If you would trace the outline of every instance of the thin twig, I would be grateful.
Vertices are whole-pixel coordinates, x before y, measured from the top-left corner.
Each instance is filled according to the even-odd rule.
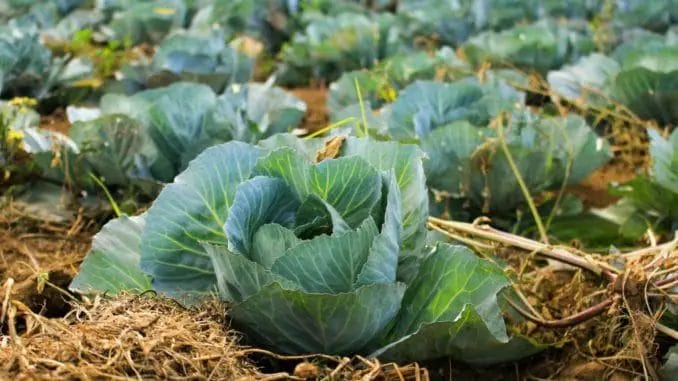
[[[543,320],[545,320],[541,314],[530,304],[527,298],[517,286],[515,284],[513,288],[516,293],[516,294],[530,311],[531,314],[537,318]]]
[[[348,117],[346,118],[330,124],[329,125],[318,130],[304,137],[305,140],[310,139],[323,134],[335,128],[337,128],[346,124],[356,121],[357,119],[353,117]]]
[[[267,350],[256,348],[248,348],[233,353],[232,355],[236,357],[241,357],[246,356],[253,353],[263,354],[277,359],[284,360],[304,360],[312,358],[321,358],[332,361],[337,362],[342,361],[335,357],[329,355],[321,354],[293,355],[281,355]]]
[[[662,262],[671,256],[671,252],[678,244],[678,236],[667,245],[661,248],[659,255],[655,256],[645,267],[646,269],[660,266]],[[656,248],[656,244],[652,246]]]
[[[652,247],[648,247],[632,251],[618,255],[625,257],[630,257],[641,256],[645,255],[652,254],[659,250],[662,250],[667,247],[670,247],[676,244],[676,239],[657,246]]]
[[[91,179],[103,190],[104,194],[108,201],[116,217],[120,217],[123,213],[118,204],[108,189],[103,181],[93,173],[91,171],[89,174]]]
[[[5,290],[5,295],[3,299],[0,316],[0,325],[4,324],[7,314],[7,310],[10,304],[9,302],[11,296],[11,292],[15,282],[14,279],[10,277],[6,281],[4,286]]]
[[[497,118],[497,129],[499,141],[508,163],[528,205],[540,235],[542,242],[548,244],[549,241],[547,233],[538,211],[535,205],[531,195],[515,162],[511,154],[505,139],[503,124],[503,114],[500,114]]]
[[[674,340],[678,340],[678,331],[675,330],[661,323],[657,322],[655,322],[655,327],[657,331],[661,332],[674,339]]]
[[[360,107],[361,117],[364,131],[360,131],[360,128],[358,128],[358,133],[360,137],[369,137],[369,133],[365,107],[363,100],[362,93],[357,78],[354,78],[354,84],[358,99]]]
[[[527,319],[539,325],[549,328],[568,328],[577,325],[603,313],[614,301],[612,297],[611,297],[599,303],[575,314],[569,316],[565,318],[557,320],[546,320],[540,319],[526,311],[508,298],[506,298],[507,302],[522,315]]]
[[[452,233],[433,224],[428,223],[428,227],[441,233],[453,239],[475,248],[478,253],[482,251],[478,249],[490,250],[494,250],[494,246],[483,243]]]
[[[665,288],[670,288],[673,286],[678,284],[678,274],[674,275],[658,281],[654,282],[654,285],[658,288],[664,289]]]
[[[617,275],[590,260],[574,254],[562,248],[555,247],[495,229],[487,225],[475,225],[461,222],[444,220],[433,217],[429,217],[429,222],[448,228],[493,241],[520,248],[527,251],[534,252],[548,258],[593,272],[598,275],[604,275],[608,280],[613,281],[616,279]]]
[[[343,357],[341,361],[330,374],[329,377],[331,379],[335,379],[340,371],[347,365],[351,362],[351,359],[347,357]]]

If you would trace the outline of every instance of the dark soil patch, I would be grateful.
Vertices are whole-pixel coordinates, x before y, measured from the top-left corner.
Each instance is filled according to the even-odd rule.
[[[60,133],[68,136],[69,130],[71,125],[67,118],[65,111],[60,108],[49,114],[41,117],[40,126],[45,129]]]
[[[586,179],[579,184],[570,188],[569,191],[579,197],[587,207],[602,208],[610,205],[617,201],[618,197],[611,195],[608,190],[611,185],[617,183],[623,183],[632,179],[635,177],[635,169],[629,165],[620,161],[614,161],[602,167],[595,171]]]
[[[327,90],[325,87],[310,87],[306,88],[300,88],[290,89],[291,92],[305,102],[307,106],[307,111],[302,126],[302,128],[310,132],[315,131],[324,127],[328,124],[329,120],[328,110],[326,106]]]
[[[15,208],[11,203],[0,208],[0,277],[4,296],[9,286],[9,298],[23,303],[36,312],[48,317],[62,317],[70,310],[67,300],[72,296],[66,291],[71,280],[76,273],[80,263],[89,248],[91,237],[98,228],[98,224],[93,221],[88,221],[78,214],[70,224],[55,224],[36,219]]]

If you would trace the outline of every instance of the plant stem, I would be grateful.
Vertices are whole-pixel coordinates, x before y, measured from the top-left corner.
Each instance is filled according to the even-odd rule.
[[[590,271],[596,274],[605,276],[608,280],[613,281],[616,279],[617,275],[610,271],[581,256],[574,254],[567,250],[559,248],[498,230],[486,225],[477,226],[472,224],[460,222],[443,220],[433,217],[429,217],[429,222],[441,226],[468,234],[522,249],[527,251],[534,252],[542,256],[583,269]]]
[[[657,331],[661,332],[674,339],[674,340],[678,340],[678,331],[675,330],[658,322],[655,322],[655,327]]]
[[[327,126],[320,129],[304,137],[305,140],[310,139],[323,134],[333,129],[344,125],[352,122],[356,121],[356,118],[352,117],[348,117],[343,119],[336,122],[332,123]]]
[[[660,288],[663,286],[672,284],[678,282],[678,273],[677,275],[673,275],[664,279],[654,282],[654,284],[655,286]]]
[[[667,242],[656,246],[652,246],[640,249],[625,253],[621,254],[620,255],[626,258],[647,255],[652,254],[659,250],[663,250],[667,248],[671,248],[674,245],[676,245],[676,239],[672,240],[674,241]]]
[[[503,126],[503,114],[500,114],[497,120],[497,130],[500,144],[509,165],[528,205],[531,213],[536,224],[541,238],[541,241],[548,244],[548,236],[546,230],[533,200],[520,172],[517,167],[510,152],[507,144],[505,138]]]
[[[97,176],[90,172],[89,175],[98,186],[102,189],[110,204],[116,216],[119,217],[123,214],[119,206],[115,200],[102,180],[97,177]]]
[[[429,222],[428,227],[441,233],[453,239],[463,243],[474,248],[479,252],[482,250],[494,250],[494,246],[483,243],[458,235],[457,235],[439,227],[436,225]]]
[[[354,83],[356,91],[360,106],[360,109],[363,127],[364,128],[363,135],[359,137],[369,137],[369,133],[367,120],[366,115],[365,104],[364,106],[361,90],[357,78],[354,78]],[[360,136],[360,129],[358,129],[359,134]]]
[[[507,298],[507,302],[517,311],[527,319],[541,326],[549,328],[565,328],[577,325],[603,313],[614,301],[612,297],[611,297],[599,303],[575,314],[569,316],[565,318],[557,320],[545,320],[537,318],[523,309],[511,300]]]

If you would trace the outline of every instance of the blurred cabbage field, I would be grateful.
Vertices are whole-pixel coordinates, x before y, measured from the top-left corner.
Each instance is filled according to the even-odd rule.
[[[379,379],[678,379],[678,25],[678,1],[661,0],[0,0],[0,242],[2,295],[0,377],[11,379]],[[129,340],[129,331],[146,338],[146,329],[171,310],[183,324],[166,323],[153,343]],[[160,314],[144,327],[120,322],[143,320],[145,315]],[[183,347],[172,347],[159,337],[182,337]],[[59,346],[59,332],[89,332],[65,337]]]

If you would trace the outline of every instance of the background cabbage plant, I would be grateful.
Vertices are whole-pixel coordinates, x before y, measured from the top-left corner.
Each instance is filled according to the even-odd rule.
[[[510,281],[495,263],[477,257],[466,247],[440,244],[432,248],[424,247],[428,201],[422,164],[423,152],[416,146],[361,138],[333,139],[324,146],[320,140],[301,140],[288,135],[278,135],[255,146],[234,141],[209,148],[189,164],[188,168],[163,190],[150,209],[142,216],[111,221],[99,234],[71,289],[81,292],[153,289],[189,305],[214,292],[230,304],[229,313],[234,325],[260,345],[285,353],[373,354],[388,359],[427,359],[452,356],[465,361],[483,364],[513,360],[539,351],[542,347],[521,336],[508,334],[499,299]]]
[[[552,20],[544,19],[533,24],[527,25],[520,25],[513,28],[499,32],[488,31],[480,33],[468,39],[463,46],[465,54],[473,65],[477,66],[485,62],[501,65],[513,66],[527,70],[533,70],[543,73],[560,66],[592,51],[594,47],[592,35],[586,24],[573,21],[566,23],[560,23]]]
[[[354,107],[360,103],[356,91],[356,81],[360,88],[362,99],[370,109],[377,109],[385,104],[394,101],[398,91],[417,80],[442,80],[463,73],[465,74],[471,70],[467,64],[456,57],[454,51],[448,47],[444,47],[433,55],[423,52],[396,55],[383,60],[376,66],[369,70],[350,71],[345,73],[329,86],[327,105],[330,115],[330,119],[334,121],[342,118],[336,117],[349,107]]]
[[[126,65],[122,71],[124,76],[123,83],[126,89],[130,90],[132,86],[140,88],[158,87],[181,81],[187,81],[205,84],[211,87],[216,92],[221,93],[226,87],[236,83],[247,83],[252,76],[253,60],[249,57],[226,44],[223,33],[214,31],[209,34],[204,34],[185,32],[178,32],[169,36],[159,44],[151,63],[147,65]]]
[[[345,71],[372,67],[382,58],[399,52],[406,46],[397,35],[388,35],[392,32],[396,32],[398,28],[388,28],[396,21],[384,15],[377,15],[370,17],[356,13],[343,13],[335,16],[317,16],[309,23],[304,32],[295,34],[291,41],[282,48],[280,55],[281,62],[277,69],[278,81],[282,84],[288,85],[295,84],[304,84],[311,80],[335,80]]]
[[[144,42],[159,43],[173,29],[184,25],[187,11],[185,1],[177,0],[104,0],[97,3],[100,11],[108,16],[110,22],[101,28],[102,33],[111,40],[129,41],[135,44]]]
[[[31,96],[37,98],[43,98],[57,82],[58,76],[63,67],[63,60],[53,59],[51,51],[39,43],[38,33],[34,31],[10,26],[2,26],[0,30],[0,93],[3,97],[22,96]]]
[[[640,175],[625,183],[613,186],[611,190],[612,194],[623,197],[618,203],[602,210],[597,211],[597,215],[615,223],[621,234],[638,240],[649,228],[655,231],[670,233],[678,230],[678,130],[674,129],[672,134],[664,138],[657,130],[649,129],[651,166],[646,174]]]
[[[180,82],[169,86],[140,92],[132,96],[117,94],[105,94],[98,108],[70,110],[74,121],[67,135],[39,128],[39,118],[32,118],[29,126],[20,128],[35,146],[28,151],[42,172],[42,176],[50,180],[88,189],[95,187],[91,174],[95,175],[109,186],[140,186],[146,194],[157,194],[159,185],[170,181],[187,166],[189,162],[207,147],[232,140],[254,142],[271,135],[290,131],[300,124],[306,109],[305,103],[282,89],[265,84],[255,83],[231,86],[219,96],[208,86],[194,83]]]
[[[619,55],[621,70],[614,79],[610,93],[613,99],[627,106],[642,119],[654,119],[662,125],[669,125],[676,126],[678,122],[678,112],[674,106],[678,98],[678,43],[668,41],[660,46],[640,47]]]
[[[491,126],[491,121],[504,111],[511,115],[510,122],[506,123],[504,141],[529,191],[533,194],[567,185],[577,184],[610,159],[611,155],[608,143],[596,135],[583,118],[573,115],[565,117],[549,117],[529,112],[524,105],[524,94],[510,87],[502,79],[494,79],[481,83],[473,77],[450,83],[419,81],[405,88],[391,106],[388,133],[396,140],[418,142],[427,155],[424,166],[430,188],[443,192],[453,204],[448,211],[456,218],[469,218],[490,214],[496,217],[508,217],[525,204],[525,198],[502,148],[496,126]]]
[[[548,73],[548,81],[553,91],[567,100],[583,106],[607,107],[615,102],[624,105],[639,117],[645,119],[653,119],[663,126],[675,126],[678,122],[678,114],[673,106],[678,99],[678,45],[669,32],[665,36],[645,32],[618,46],[610,56],[596,53],[579,59],[576,63]]]

